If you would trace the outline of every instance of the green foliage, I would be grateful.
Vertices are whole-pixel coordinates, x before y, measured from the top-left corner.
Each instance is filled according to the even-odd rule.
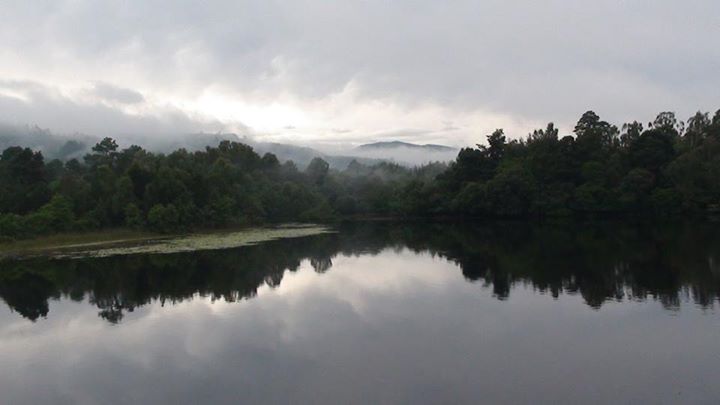
[[[25,221],[23,217],[16,214],[0,214],[0,235],[10,240],[27,236],[28,231],[25,225]]]
[[[682,196],[685,205],[694,209],[703,209],[720,201],[720,138],[708,137],[701,142],[697,147],[689,150],[669,164],[666,172],[674,187]]]
[[[65,197],[57,195],[52,198],[50,202],[44,206],[37,212],[50,218],[49,224],[53,231],[57,232],[64,231],[68,231],[72,229],[75,219],[71,201]]]
[[[124,209],[125,225],[131,228],[141,228],[144,224],[145,221],[143,220],[142,213],[136,204],[132,203],[128,203]]]
[[[635,168],[626,175],[619,186],[620,196],[620,203],[624,205],[626,209],[642,209],[648,205],[646,200],[652,191],[655,185],[656,176],[647,169],[639,168]]]
[[[333,219],[334,215],[332,210],[329,204],[325,200],[320,200],[315,206],[308,209],[304,211],[300,214],[299,219],[303,221],[310,221],[314,222],[319,221],[327,221]]]
[[[675,157],[674,139],[674,130],[652,129],[642,133],[638,139],[630,145],[629,152],[630,159],[633,166],[655,171],[662,169],[668,165]]]
[[[171,204],[166,205],[158,204],[151,208],[148,214],[148,222],[151,229],[160,232],[172,232],[180,229],[179,216],[178,210]]]
[[[646,131],[638,122],[622,125],[623,132],[620,137],[617,127],[602,120],[591,110],[580,118],[575,128],[575,137],[568,136],[558,139],[558,131],[551,122],[547,128],[533,131],[526,140],[500,141],[502,133],[496,132],[488,138],[488,146],[462,150],[448,171],[438,177],[437,188],[452,203],[447,206],[450,213],[462,215],[526,216],[531,214],[546,215],[567,215],[571,213],[658,214],[709,210],[720,201],[720,111],[710,121],[709,114],[699,113],[689,119],[688,129],[669,112],[661,112]],[[489,150],[502,144],[502,159],[495,166]]]
[[[60,195],[55,195],[49,203],[40,208],[39,210],[28,215],[24,219],[26,225],[33,234],[44,234],[58,232],[69,231],[73,229],[75,220],[71,201]]]
[[[527,170],[519,164],[503,168],[497,176],[487,182],[486,194],[488,209],[492,215],[503,217],[510,217],[525,216],[530,214],[535,196],[536,187],[533,178]]]
[[[672,188],[660,188],[653,191],[650,200],[654,212],[661,215],[674,214],[681,213],[683,200],[681,194],[676,190]]]
[[[608,211],[613,204],[612,195],[610,191],[604,186],[594,183],[585,183],[575,189],[573,197],[573,208],[582,212],[603,212]]]
[[[24,214],[35,210],[49,201],[51,194],[48,184],[48,178],[42,154],[38,152],[34,152],[27,148],[11,147],[4,150],[0,156],[0,213],[9,213]]]
[[[313,159],[307,167],[306,172],[309,177],[314,183],[319,184],[323,183],[329,171],[329,164],[324,160],[318,157]]]
[[[488,213],[488,207],[487,188],[486,186],[476,182],[468,182],[452,201],[451,206],[454,211],[467,215],[476,216],[484,215]]]

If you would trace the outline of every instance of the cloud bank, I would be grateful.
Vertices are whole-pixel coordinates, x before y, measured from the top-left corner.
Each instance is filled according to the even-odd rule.
[[[411,141],[466,145],[481,141],[485,134],[502,125],[510,135],[520,136],[552,119],[566,132],[584,111],[592,108],[609,121],[648,120],[661,110],[676,110],[683,119],[699,109],[708,110],[720,108],[720,47],[720,3],[708,0],[644,0],[601,2],[585,0],[455,1],[451,2],[398,0],[391,2],[376,0],[333,2],[310,0],[284,2],[268,0],[199,2],[191,1],[102,2],[78,1],[5,2],[3,6],[4,23],[0,25],[1,120],[44,124],[54,130],[89,131],[169,132],[244,128],[267,140],[333,144],[378,141],[393,136]]]

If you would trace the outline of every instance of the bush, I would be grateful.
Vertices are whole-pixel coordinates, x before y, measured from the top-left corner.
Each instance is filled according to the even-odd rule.
[[[645,169],[637,168],[630,171],[623,179],[619,187],[620,195],[620,202],[625,208],[639,210],[645,205],[645,201],[655,185],[655,175],[651,172]]]
[[[27,226],[33,234],[43,234],[47,233],[68,231],[74,228],[75,218],[71,202],[66,198],[60,195],[55,195],[50,202],[41,207],[39,210],[27,216],[25,221]]]
[[[29,234],[34,235],[40,235],[47,234],[52,232],[51,222],[52,222],[51,218],[45,213],[41,213],[40,210],[32,213],[25,216],[25,223],[27,227]]]
[[[0,217],[0,235],[4,238],[10,239],[14,239],[22,237],[27,235],[27,230],[25,224],[24,218],[18,215],[14,214],[2,214]]]
[[[96,218],[91,215],[85,215],[77,220],[75,224],[75,229],[80,230],[89,230],[96,229],[100,227],[100,223],[98,222]]]
[[[521,167],[508,167],[502,171],[486,184],[486,193],[488,201],[488,205],[491,213],[497,216],[506,217],[517,217],[527,215],[530,213],[536,192],[536,186],[532,177]]]
[[[462,214],[479,215],[486,213],[487,209],[487,194],[485,186],[475,182],[471,182],[466,184],[456,196],[451,203],[451,208],[454,212],[458,212]]]
[[[331,220],[335,218],[332,209],[326,200],[320,200],[314,207],[307,210],[300,214],[299,220],[303,221],[326,221]]]
[[[614,206],[614,197],[611,191],[601,185],[590,183],[585,183],[575,189],[573,197],[574,198],[575,208],[587,212],[603,212],[611,210]]]
[[[151,228],[151,229],[165,233],[178,230],[180,226],[179,219],[179,213],[173,204],[164,205],[160,204],[157,204],[151,208],[148,214],[148,222]]]
[[[672,188],[661,188],[653,191],[651,198],[652,205],[655,211],[656,212],[661,214],[676,213],[680,212],[682,208],[683,199],[681,194],[676,190]]]
[[[357,211],[357,202],[355,198],[351,196],[342,196],[337,199],[335,204],[339,213],[343,215],[354,215]]]
[[[49,218],[49,225],[52,231],[58,232],[72,230],[75,219],[75,217],[72,204],[70,200],[60,195],[57,195],[52,198],[50,202],[41,208],[39,212],[48,216]]]
[[[142,216],[142,213],[135,203],[129,203],[124,209],[125,225],[134,228],[141,228],[144,224],[144,220]]]
[[[211,224],[216,226],[230,223],[235,213],[236,201],[235,199],[229,196],[225,196],[213,195],[204,211],[205,220]]]

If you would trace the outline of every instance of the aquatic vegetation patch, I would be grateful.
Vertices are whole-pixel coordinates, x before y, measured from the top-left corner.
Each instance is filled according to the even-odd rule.
[[[53,258],[75,259],[86,258],[97,258],[122,255],[149,254],[167,254],[207,250],[217,250],[248,246],[279,239],[304,237],[334,232],[328,227],[317,225],[290,224],[281,226],[252,228],[233,231],[228,231],[138,239],[134,240],[130,239],[104,240],[93,242],[85,240],[80,243],[53,244],[46,247],[36,246],[28,250],[10,251],[0,253],[0,258],[11,259],[19,259],[43,256]]]
[[[105,257],[121,255],[148,254],[167,254],[197,251],[226,249],[253,245],[273,240],[304,237],[332,232],[330,228],[315,225],[309,226],[296,225],[267,228],[254,228],[231,232],[186,235],[179,237],[151,240],[136,244],[99,248],[74,250],[56,253],[51,256],[58,258],[74,258]]]

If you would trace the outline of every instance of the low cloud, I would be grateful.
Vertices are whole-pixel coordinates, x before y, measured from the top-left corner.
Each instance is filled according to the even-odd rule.
[[[135,104],[144,102],[145,98],[140,92],[130,89],[114,86],[110,84],[101,82],[99,83],[95,83],[90,93],[102,100],[112,102],[123,104]]]
[[[165,137],[202,132],[220,132],[235,128],[229,128],[222,122],[204,117],[194,117],[179,109],[165,106],[151,106],[141,113],[131,113],[117,107],[103,103],[83,101],[81,96],[77,99],[65,94],[59,89],[31,81],[17,82],[0,82],[0,122],[16,125],[30,125],[49,129],[57,133],[81,133],[98,137],[109,136],[121,138],[131,136]],[[126,101],[138,99],[131,96],[132,91],[108,85],[104,85],[100,87],[102,93],[113,96],[117,102],[118,97]]]
[[[433,128],[444,120],[453,122],[444,131],[405,140],[470,145],[501,125],[511,137],[522,136],[552,120],[567,132],[585,110],[593,109],[612,123],[651,119],[658,111],[675,110],[682,119],[697,111],[720,108],[720,50],[717,46],[720,1],[639,0],[618,2],[539,0],[382,1],[378,0],[340,2],[313,0],[282,2],[254,0],[219,0],[210,5],[190,2],[174,8],[158,2],[99,2],[87,0],[61,0],[50,3],[18,2],[3,8],[4,22],[0,27],[0,76],[39,82],[62,89],[95,83],[90,94],[101,107],[60,92],[51,96],[33,94],[33,90],[4,89],[0,95],[38,108],[0,111],[6,117],[18,111],[28,123],[49,122],[53,129],[117,131],[148,129],[150,133],[202,128],[215,129],[249,122],[278,139],[320,142],[361,140],[364,134],[392,134],[392,128]],[[296,128],[274,136],[290,122]],[[352,134],[334,132],[333,128],[352,129]],[[58,106],[69,99],[69,111]],[[240,107],[227,107],[234,100]],[[256,116],[264,116],[256,126]]]

